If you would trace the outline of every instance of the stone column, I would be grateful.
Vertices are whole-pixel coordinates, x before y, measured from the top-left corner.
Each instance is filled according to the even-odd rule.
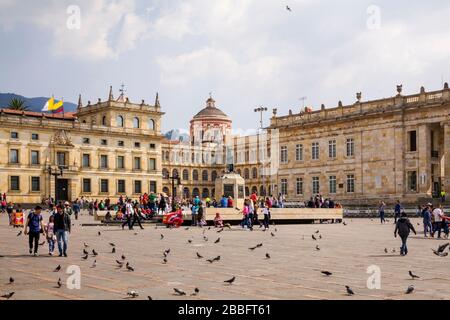
[[[443,189],[448,195],[450,192],[450,124],[449,122],[441,124],[444,128],[444,133],[443,142],[444,140],[443,148],[444,162],[443,160],[444,168],[444,178],[442,184],[443,182]]]
[[[426,124],[419,126],[417,133],[418,162],[418,191],[422,196],[431,195],[432,190],[431,171],[431,162],[430,164],[432,146],[431,145],[430,127]]]

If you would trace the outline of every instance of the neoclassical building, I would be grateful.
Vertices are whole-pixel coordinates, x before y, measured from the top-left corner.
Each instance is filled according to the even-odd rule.
[[[149,105],[144,102],[132,104],[123,93],[115,100],[111,89],[106,101],[99,100],[94,104],[83,105],[80,96],[76,113],[69,113],[62,115],[54,115],[35,112],[19,111],[4,109],[0,110],[0,149],[4,151],[0,153],[0,191],[7,193],[9,200],[19,203],[39,203],[44,198],[50,195],[60,200],[73,200],[82,196],[92,199],[103,199],[124,194],[137,196],[145,192],[156,192],[162,188],[161,169],[161,118],[163,114],[157,96],[154,105]]]

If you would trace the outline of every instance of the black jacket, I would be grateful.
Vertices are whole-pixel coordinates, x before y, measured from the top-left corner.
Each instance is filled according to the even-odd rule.
[[[71,220],[69,215],[64,213],[62,215],[58,213],[57,212],[54,216],[54,232],[56,233],[58,230],[71,231]]]
[[[408,236],[411,229],[416,235],[416,232],[413,226],[410,222],[408,218],[402,217],[397,222],[396,227],[394,233],[397,234],[397,232],[402,237]]]

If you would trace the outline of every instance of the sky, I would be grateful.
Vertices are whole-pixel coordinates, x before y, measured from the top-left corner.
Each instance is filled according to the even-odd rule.
[[[441,89],[443,81],[450,81],[450,1],[429,1],[301,0],[69,0],[0,0],[0,92],[11,92],[30,97],[54,95],[76,103],[80,93],[84,103],[106,97],[111,84],[117,97],[122,82],[131,101],[153,103],[158,91],[163,112],[163,132],[174,128],[187,129],[191,118],[202,108],[211,92],[219,107],[233,119],[233,129],[245,131],[259,126],[259,116],[253,110],[261,105],[268,108],[263,123],[268,126],[273,108],[278,108],[278,115],[286,115],[291,108],[295,114],[305,105],[319,110],[321,103],[334,108],[341,99],[344,105],[355,103],[355,93],[362,91],[363,101],[396,95],[396,85],[403,84],[404,94],[418,93],[422,85],[429,91]]]

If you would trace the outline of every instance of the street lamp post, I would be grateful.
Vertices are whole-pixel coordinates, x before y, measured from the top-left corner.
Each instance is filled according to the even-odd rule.
[[[260,129],[264,128],[263,127],[263,112],[269,111],[267,107],[261,107],[263,106],[256,108],[254,110],[255,113],[260,113]]]
[[[177,181],[177,183],[178,187],[181,183],[179,176],[178,175],[176,176],[170,176],[167,178],[171,180],[172,188],[172,212],[174,212],[176,211],[175,196],[175,181]]]
[[[55,206],[57,202],[57,179],[59,176],[63,176],[63,168],[62,166],[58,166],[58,169],[52,169],[52,167],[50,166],[48,166],[47,171],[50,175],[55,177]]]

